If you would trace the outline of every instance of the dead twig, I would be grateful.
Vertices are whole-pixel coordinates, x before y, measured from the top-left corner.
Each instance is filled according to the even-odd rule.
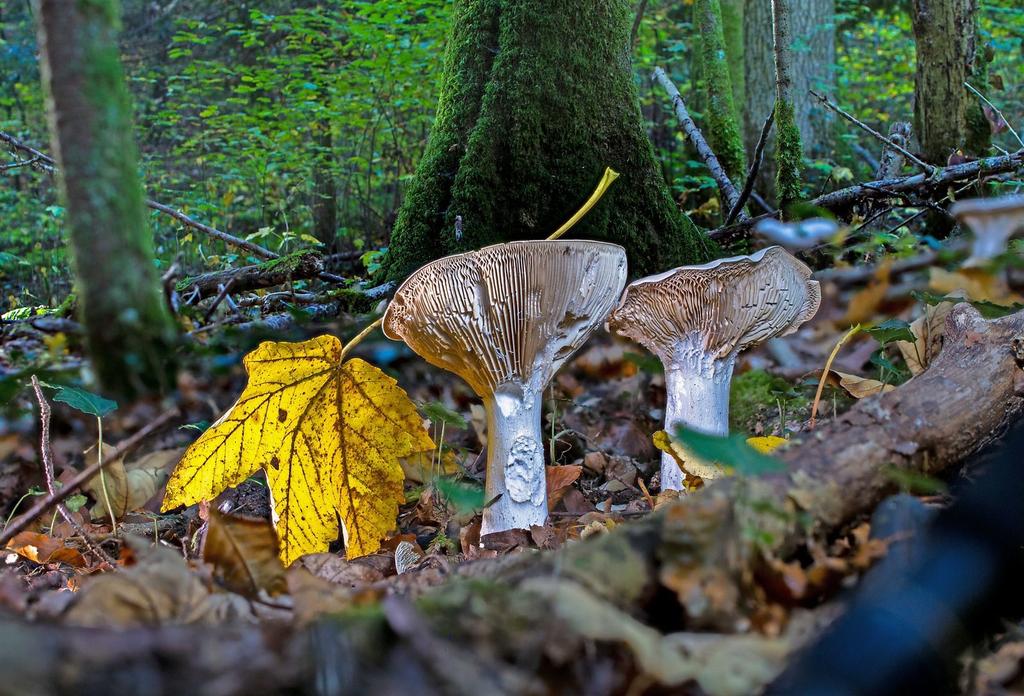
[[[771,128],[774,121],[775,111],[774,106],[764,123],[755,148],[752,160],[744,186],[739,198],[729,212],[724,224],[729,225],[737,218],[752,192],[763,158],[764,151]]]
[[[661,67],[654,69],[653,77],[665,90],[671,98],[676,115],[680,125],[718,185],[726,207],[731,210],[736,207],[740,194],[724,170],[720,162],[688,112],[681,96],[677,88]],[[746,220],[747,216],[742,211],[737,214],[738,219]]]
[[[104,467],[119,458],[166,425],[180,413],[176,407],[166,411],[134,434],[117,445],[102,459],[88,466],[80,472],[66,485],[50,494],[12,522],[0,535],[0,547],[4,546],[14,536],[28,527],[33,521],[56,505],[61,503],[74,493],[85,483],[92,479]]]
[[[1024,141],[998,108],[978,90],[968,83],[964,81],[964,86],[978,97],[993,110],[993,112],[1001,118],[1009,131],[1024,149]]]
[[[57,491],[54,470],[54,466],[50,434],[51,410],[49,404],[42,391],[40,383],[36,375],[31,375],[31,382],[40,410],[41,435],[40,440],[40,452],[43,466],[44,478],[49,495],[54,497]],[[82,538],[85,544],[89,549],[100,561],[109,564],[112,568],[116,568],[116,561],[93,540],[85,530],[74,520],[66,506],[63,502],[57,502],[56,506],[59,514]]]
[[[927,174],[933,174],[938,168],[925,162],[893,140],[883,135],[839,107],[826,97],[812,90],[808,90],[810,94],[822,103],[826,107],[863,130],[887,146],[901,153],[906,159],[919,167]]]

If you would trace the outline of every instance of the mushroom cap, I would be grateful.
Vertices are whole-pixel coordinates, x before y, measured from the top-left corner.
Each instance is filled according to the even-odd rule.
[[[1015,195],[996,198],[975,198],[958,201],[950,209],[950,213],[959,220],[967,222],[974,218],[982,217],[1011,215],[1015,213],[1024,218],[1024,195]]]
[[[724,258],[702,265],[683,266],[661,274],[640,279],[628,285],[620,303],[608,320],[609,329],[636,341],[660,357],[667,364],[673,360],[677,349],[698,347],[706,357],[717,360],[773,337],[791,333],[816,314],[820,301],[820,288],[817,281],[810,280],[811,269],[779,246],[770,246],[751,255]]]
[[[605,319],[625,286],[627,267],[625,250],[619,245],[593,241],[561,240],[553,241],[518,241],[442,258],[420,268],[402,283],[384,314],[382,328],[386,337],[402,340],[427,361],[461,376],[482,398],[505,384],[541,389],[559,367]]]

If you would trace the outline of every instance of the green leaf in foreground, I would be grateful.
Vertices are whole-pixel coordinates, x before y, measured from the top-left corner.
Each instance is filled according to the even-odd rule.
[[[929,305],[937,305],[943,302],[950,302],[957,303],[966,302],[970,304],[986,319],[993,319],[1000,318],[1024,309],[1024,305],[1017,303],[1002,305],[986,300],[971,300],[953,295],[940,295],[925,291],[915,290],[910,293],[914,299]]]
[[[872,336],[883,346],[887,345],[895,341],[905,341],[910,343],[914,343],[916,338],[912,331],[909,323],[905,321],[897,319],[889,319],[867,330],[867,332]]]
[[[421,405],[419,410],[423,415],[435,424],[443,423],[447,426],[464,429],[468,426],[467,422],[463,416],[457,412],[449,408],[439,401],[433,401]]]
[[[470,483],[457,481],[451,478],[439,478],[434,481],[434,485],[445,499],[460,515],[478,510],[484,506],[484,491],[482,487]]]
[[[53,397],[55,401],[64,403],[81,412],[101,418],[114,411],[119,406],[116,402],[84,390],[72,387],[48,384],[47,386],[57,389],[56,393]]]
[[[732,469],[740,476],[757,476],[785,469],[785,464],[776,458],[760,453],[746,442],[745,436],[738,434],[722,437],[706,434],[680,426],[675,429],[674,437],[690,452],[701,459],[714,462]]]

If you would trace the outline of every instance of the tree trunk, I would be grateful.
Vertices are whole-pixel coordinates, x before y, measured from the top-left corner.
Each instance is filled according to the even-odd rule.
[[[562,0],[556,4],[544,0],[457,0],[445,56],[437,117],[422,159],[399,212],[384,270],[387,279],[398,280],[430,259],[508,240],[545,238],[587,199],[607,165],[619,172],[622,177],[572,232],[573,237],[601,239],[625,245],[633,273],[650,273],[677,264],[707,259],[710,251],[703,236],[677,208],[662,177],[644,129],[627,50],[631,18],[626,0]],[[455,230],[456,215],[462,218],[461,233]]]
[[[969,64],[974,58],[974,35],[977,0],[914,0],[912,15],[917,55],[917,68],[915,86],[915,127],[924,160],[934,164],[945,164],[952,153],[965,146],[967,135],[967,111],[973,100],[964,85],[969,75]]]
[[[321,122],[314,125],[314,136],[316,151],[313,169],[313,190],[310,204],[313,222],[313,236],[323,244],[326,254],[335,251],[338,242],[337,235],[338,220],[337,209],[337,184],[333,166],[333,141],[329,122]]]
[[[173,371],[168,352],[176,333],[156,277],[151,235],[147,227],[142,188],[137,173],[137,155],[132,133],[131,108],[115,41],[120,9],[116,0],[77,1],[36,0],[42,79],[48,105],[52,147],[60,168],[60,180],[90,360],[104,389],[124,397],[171,384]]]
[[[704,132],[708,141],[728,175],[734,182],[742,181],[746,173],[746,160],[740,133],[732,83],[731,64],[726,49],[720,0],[697,0],[695,5],[696,23],[699,29],[701,54],[700,59],[704,95],[705,125]]]
[[[744,60],[745,56],[744,45],[744,0],[721,0],[722,25],[724,37],[726,57],[728,61],[734,101],[738,114],[741,120],[738,126],[743,127],[742,118],[742,110],[745,104],[745,71]]]
[[[832,92],[834,83],[833,66],[835,62],[834,0],[791,0],[790,27],[792,38],[792,74],[795,121],[801,133],[803,153],[812,156],[823,156],[829,152],[831,139],[831,116],[809,96],[807,91],[812,88],[824,93]],[[743,18],[745,82],[744,139],[748,157],[752,155],[765,119],[771,111],[776,99],[771,0],[746,0]],[[775,128],[769,138],[756,186],[758,191],[770,198],[775,197]]]
[[[775,157],[776,171],[776,190],[780,209],[801,198],[802,192],[801,178],[803,149],[800,129],[796,120],[792,57],[793,42],[791,28],[791,0],[772,0],[773,44],[776,78],[775,127],[777,138]]]

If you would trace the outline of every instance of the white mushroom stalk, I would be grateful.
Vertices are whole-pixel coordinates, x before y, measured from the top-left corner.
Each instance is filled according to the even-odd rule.
[[[949,211],[955,218],[969,227],[973,234],[971,255],[963,266],[968,268],[982,266],[1006,251],[1008,242],[1015,232],[1024,230],[1024,195],[996,198],[982,198],[963,200],[953,205]]]
[[[731,379],[738,352],[776,336],[791,333],[815,314],[821,301],[819,283],[810,279],[811,269],[780,247],[774,245],[749,256],[726,257],[704,265],[686,266],[635,281],[627,287],[620,303],[608,319],[609,329],[640,343],[660,358],[665,368],[666,403],[665,426],[671,433],[679,424],[708,434],[727,435],[729,430],[729,399]],[[671,454],[662,454],[661,483],[662,490],[683,490],[684,474]],[[722,472],[709,463],[687,460],[689,472],[707,480],[720,477]]]
[[[419,269],[402,284],[385,313],[382,330],[389,338],[402,340],[427,361],[461,376],[484,401],[488,419],[485,499],[491,503],[483,512],[482,534],[545,524],[547,516],[546,480],[541,421],[543,391],[553,374],[605,319],[625,286],[626,260],[624,248],[608,243],[584,241],[519,241],[439,259]]]

